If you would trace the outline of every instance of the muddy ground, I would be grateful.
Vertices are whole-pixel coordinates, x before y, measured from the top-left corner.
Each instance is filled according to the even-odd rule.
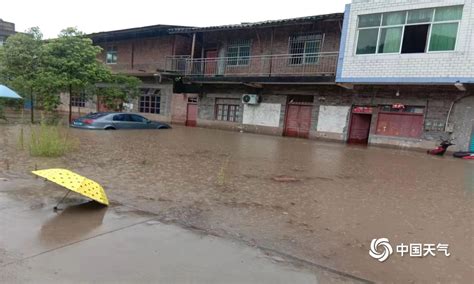
[[[112,201],[155,214],[161,220],[203,230],[214,235],[240,240],[250,245],[287,255],[305,262],[371,281],[390,283],[471,283],[474,278],[474,203],[474,161],[463,161],[448,157],[434,157],[418,152],[370,147],[352,147],[341,144],[194,128],[176,127],[171,130],[145,131],[98,131],[70,130],[70,136],[78,140],[76,150],[61,158],[31,158],[26,151],[18,151],[18,136],[21,125],[0,125],[0,174],[16,180],[34,179],[29,172],[37,168],[63,167],[87,176],[101,183]],[[443,256],[416,258],[394,254],[383,264],[369,257],[368,251],[372,238],[387,237],[392,244],[407,243],[449,243],[450,258]]]

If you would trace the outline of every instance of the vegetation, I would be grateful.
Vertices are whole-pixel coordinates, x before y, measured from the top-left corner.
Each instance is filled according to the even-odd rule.
[[[58,157],[63,155],[69,151],[73,149],[75,144],[73,140],[69,138],[67,134],[67,130],[59,125],[50,125],[43,122],[40,125],[32,126],[31,131],[31,136],[29,140],[25,141],[23,135],[23,129],[21,129],[19,143],[20,141],[20,147],[24,148],[24,143],[27,143],[27,147],[29,151],[32,156],[53,157]]]
[[[70,96],[80,95],[86,90],[88,95],[100,95],[106,105],[118,110],[124,101],[137,95],[140,82],[137,78],[114,74],[96,58],[102,49],[94,45],[91,39],[87,38],[85,34],[74,28],[68,28],[62,31],[56,39],[44,41],[39,28],[32,28],[25,33],[20,33],[10,36],[5,43],[4,47],[0,49],[0,82],[10,86],[24,96],[28,97],[31,102],[35,102],[35,106],[32,105],[31,122],[34,123],[34,107],[38,105],[47,112],[54,112],[60,104],[59,92],[68,92]],[[71,99],[69,105],[69,120],[71,120]]]

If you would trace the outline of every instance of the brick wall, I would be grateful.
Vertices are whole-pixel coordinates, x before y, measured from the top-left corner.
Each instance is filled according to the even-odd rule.
[[[347,20],[347,36],[341,40],[345,42],[345,48],[343,52],[343,64],[339,66],[341,69],[337,81],[342,82],[369,82],[373,79],[383,80],[387,78],[402,78],[405,83],[411,78],[447,78],[455,83],[458,78],[470,78],[474,82],[474,9],[473,0],[354,0],[350,6],[350,16]],[[448,6],[452,5],[464,5],[463,17],[459,29],[457,40],[456,50],[452,52],[425,53],[415,54],[393,54],[355,55],[357,40],[357,23],[359,15],[395,11]]]
[[[108,64],[114,71],[139,70],[143,70],[152,72],[158,69],[166,69],[166,58],[175,54],[186,54],[190,52],[190,39],[184,36],[178,35],[170,35],[152,38],[132,39],[128,40],[101,42],[97,44],[103,48],[102,52],[99,55],[99,60],[105,62],[107,49],[109,46],[117,46],[117,64]]]

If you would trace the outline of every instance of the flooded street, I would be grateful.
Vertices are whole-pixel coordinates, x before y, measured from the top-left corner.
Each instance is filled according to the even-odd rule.
[[[66,168],[88,177],[103,185],[111,201],[119,208],[132,208],[153,215],[153,219],[187,228],[198,229],[211,235],[239,241],[265,251],[273,251],[321,271],[338,272],[353,282],[360,278],[370,281],[389,283],[470,283],[474,277],[474,161],[462,161],[447,156],[443,158],[429,156],[424,153],[372,147],[350,147],[342,144],[175,126],[172,130],[144,131],[98,131],[70,130],[71,136],[77,139],[77,149],[61,158],[32,158],[25,152],[17,151],[20,126],[0,125],[0,177],[9,181],[0,181],[0,213],[6,210],[40,209],[51,202],[48,198],[58,198],[64,193],[56,187],[33,177],[29,171],[56,167]],[[383,264],[369,256],[370,241],[375,238],[388,238],[392,245],[403,243],[449,244],[450,257],[442,255],[421,257],[401,256],[395,253]],[[34,241],[47,247],[82,237],[77,235],[105,230],[100,211],[86,223],[76,222],[78,230],[51,240],[46,237],[62,220],[39,218],[48,222],[34,225],[27,241],[16,240],[20,244],[32,242],[30,255],[36,253]],[[2,233],[0,240],[0,265],[19,257],[2,252],[2,243],[23,234],[14,230],[8,234]],[[14,209],[24,198],[31,201],[25,208]],[[179,229],[166,227],[162,233]],[[73,209],[61,214],[77,214]],[[141,222],[150,217],[136,216]],[[15,201],[6,202],[2,198]]]

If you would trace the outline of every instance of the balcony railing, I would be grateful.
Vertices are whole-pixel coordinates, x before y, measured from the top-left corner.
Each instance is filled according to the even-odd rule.
[[[190,59],[189,56],[183,56],[167,57],[166,69],[187,76],[210,77],[226,76],[229,77],[251,77],[294,76],[335,76],[338,57],[338,52],[329,52],[327,53],[297,54],[265,55],[260,56],[236,57],[202,58]]]

